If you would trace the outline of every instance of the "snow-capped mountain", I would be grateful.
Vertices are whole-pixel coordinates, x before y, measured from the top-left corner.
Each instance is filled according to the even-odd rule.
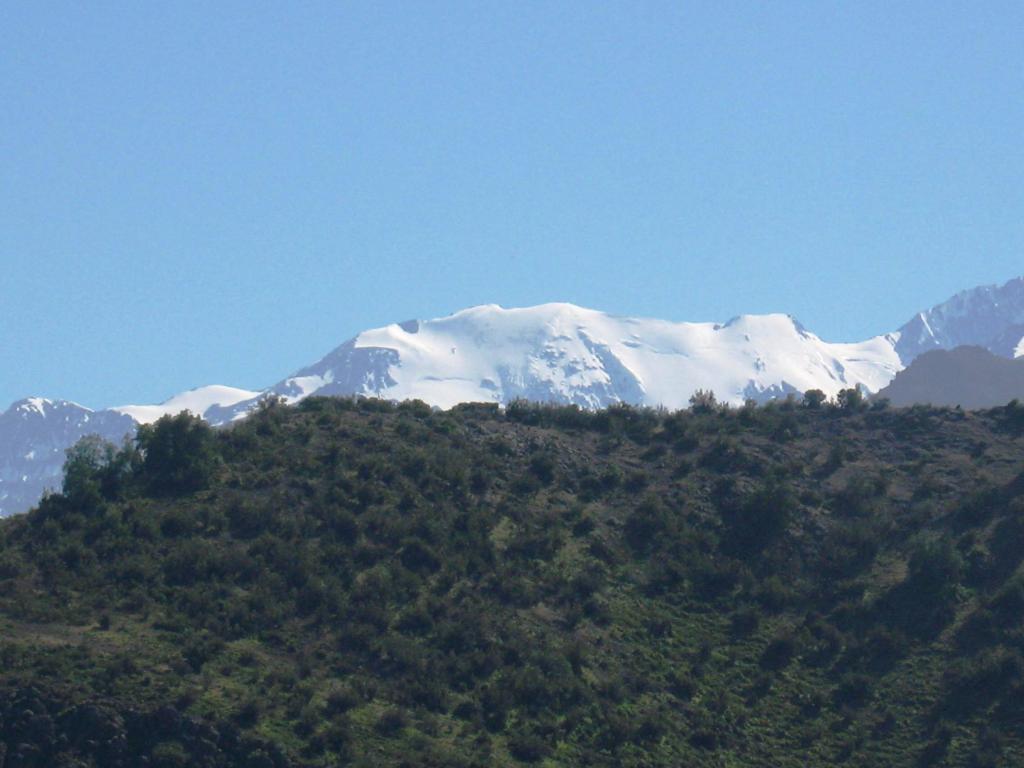
[[[293,403],[309,395],[359,394],[394,399],[418,399],[443,408],[467,401],[506,403],[519,398],[599,408],[618,402],[675,408],[686,407],[695,389],[713,390],[721,400],[738,404],[749,398],[760,401],[817,387],[832,395],[841,389],[859,385],[876,392],[902,368],[892,337],[878,337],[858,344],[825,343],[788,315],[740,316],[724,324],[673,322],[615,316],[569,304],[547,304],[523,309],[506,309],[493,305],[475,307],[435,320],[399,323],[361,333],[313,364],[267,390]],[[220,420],[234,419],[255,405],[253,401],[245,401],[210,414]]]
[[[999,356],[1012,358],[1024,355],[1024,276],[1010,281],[1001,286],[984,286],[961,292],[950,299],[926,311],[919,313],[899,330],[899,339],[896,348],[904,365],[909,365],[912,360],[922,353],[934,349],[951,349],[961,346],[980,346]]]
[[[245,417],[266,396],[277,395],[291,404],[311,395],[364,395],[398,400],[416,398],[443,408],[467,401],[506,403],[523,398],[599,408],[616,402],[682,408],[696,389],[712,390],[721,401],[737,404],[749,399],[761,401],[814,388],[832,394],[855,385],[876,393],[924,351],[976,344],[1004,357],[1024,356],[1024,277],[1002,285],[968,290],[916,316],[898,331],[856,343],[824,342],[787,314],[743,315],[723,324],[620,317],[559,302],[514,310],[486,304],[433,320],[404,322],[362,332],[314,363],[260,392],[213,384],[175,396],[159,405],[129,405],[96,412],[71,403],[33,398],[16,403],[0,417],[0,516],[27,509],[46,487],[58,486],[65,449],[90,431],[117,442],[139,425],[187,409],[216,425]]]

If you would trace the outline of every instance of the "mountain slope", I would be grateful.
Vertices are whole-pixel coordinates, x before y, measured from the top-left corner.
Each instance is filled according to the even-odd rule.
[[[996,355],[981,347],[959,347],[952,350],[931,350],[916,357],[909,367],[898,373],[891,383],[878,393],[878,397],[887,399],[895,406],[908,406],[916,404],[929,404],[939,406],[958,406],[969,409],[988,408],[1004,405],[1014,399],[1024,399],[1024,359],[1009,359]]]
[[[10,766],[290,767],[379,766],[707,767],[872,766],[969,768],[1024,765],[1024,583],[1020,571],[1024,554],[1024,407],[986,411],[770,406],[668,414],[619,406],[598,412],[538,405],[459,407],[448,412],[369,399],[308,398],[295,407],[269,406],[226,431],[186,419],[160,422],[147,438],[156,449],[74,475],[66,496],[50,496],[30,514],[0,522],[0,744]]]

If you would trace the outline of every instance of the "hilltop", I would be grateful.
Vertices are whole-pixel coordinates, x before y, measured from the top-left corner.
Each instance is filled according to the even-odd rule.
[[[311,397],[295,407],[267,404],[245,421],[218,431],[184,414],[142,428],[137,445],[116,449],[87,440],[69,458],[63,493],[46,497],[35,511],[0,522],[0,743],[28,764],[113,765],[146,757],[157,766],[543,765],[995,765],[1024,761],[1021,560],[1024,555],[1024,413],[1016,406],[975,413],[936,408],[886,409],[846,393],[842,407],[817,400],[724,410],[706,398],[677,414],[622,406],[596,411],[515,403],[503,412],[492,406],[462,406],[443,413],[417,404]]]

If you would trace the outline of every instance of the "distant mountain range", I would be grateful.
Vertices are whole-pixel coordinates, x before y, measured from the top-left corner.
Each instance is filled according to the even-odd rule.
[[[872,393],[883,390],[899,373],[930,351],[973,345],[999,358],[1012,359],[1024,355],[1024,277],[1005,284],[971,289],[916,315],[897,331],[857,343],[826,343],[789,315],[743,315],[724,323],[695,323],[621,317],[568,304],[549,304],[513,310],[491,305],[474,307],[437,320],[401,322],[358,334],[315,363],[259,392],[212,384],[177,395],[159,405],[130,405],[98,411],[65,401],[27,397],[0,414],[0,516],[23,511],[36,502],[45,488],[59,484],[64,450],[85,434],[94,433],[117,442],[139,425],[187,409],[218,425],[242,418],[264,398],[275,394],[291,404],[311,395],[358,395],[396,399],[419,399],[442,408],[469,401],[504,403],[520,398],[599,408],[618,402],[675,408],[685,407],[696,389],[712,390],[721,401],[738,404],[750,398],[759,402],[816,388],[834,396],[842,388],[859,387]],[[903,402],[904,392],[922,392],[915,376],[886,391],[894,402]],[[965,356],[955,356],[943,366],[972,365]],[[952,373],[926,374],[922,378],[950,379]],[[926,396],[946,403],[938,393]]]
[[[0,415],[0,516],[27,510],[38,500],[46,489],[59,486],[66,449],[87,434],[97,434],[108,440],[119,442],[136,427],[136,423],[130,416],[110,410],[94,411],[69,401],[28,398],[17,402]]]
[[[1016,358],[1024,353],[1024,278],[1017,278],[1001,286],[985,286],[964,291],[927,311],[921,312],[899,330],[895,349],[906,366],[921,353],[936,349],[953,349],[960,346],[977,346],[1003,357]]]

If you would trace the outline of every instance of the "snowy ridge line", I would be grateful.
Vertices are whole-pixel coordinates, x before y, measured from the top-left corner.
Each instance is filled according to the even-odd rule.
[[[469,401],[505,403],[522,398],[599,408],[618,402],[674,408],[686,407],[694,390],[713,390],[723,401],[738,404],[750,398],[762,401],[816,387],[831,395],[853,385],[877,392],[903,367],[895,349],[897,334],[877,337],[861,343],[826,343],[787,315],[743,315],[724,323],[695,323],[621,317],[561,302],[508,310],[493,304],[469,308],[438,319],[397,323],[363,332],[311,365],[264,391],[256,398],[207,413],[216,424],[241,417],[269,393],[293,403],[311,395],[357,394],[399,400],[416,398],[442,408]]]
[[[916,315],[897,331],[854,343],[827,343],[787,314],[741,315],[725,323],[672,321],[618,316],[561,302],[508,310],[494,304],[472,307],[444,317],[423,321],[413,320],[364,331],[304,368],[259,392],[216,384],[178,394],[158,405],[127,405],[95,411],[68,401],[33,397],[18,401],[0,415],[0,516],[24,510],[36,502],[44,489],[59,484],[65,449],[86,434],[94,433],[116,442],[146,423],[187,410],[218,426],[246,417],[265,397],[276,396],[291,404],[310,396],[362,395],[397,400],[418,399],[443,408],[470,401],[505,404],[519,398],[597,408],[619,403],[684,409],[695,390],[711,390],[720,401],[737,405],[749,399],[761,402],[818,388],[830,396],[849,386],[877,393],[924,351],[975,344],[1007,358],[1024,356],[1024,277],[999,286],[985,286],[960,293],[945,302]]]
[[[202,417],[210,408],[217,406],[227,407],[245,400],[250,400],[259,396],[258,392],[220,385],[209,385],[178,394],[158,405],[130,405],[114,407],[109,410],[127,415],[140,424],[151,423],[166,415],[174,415],[186,410]]]

